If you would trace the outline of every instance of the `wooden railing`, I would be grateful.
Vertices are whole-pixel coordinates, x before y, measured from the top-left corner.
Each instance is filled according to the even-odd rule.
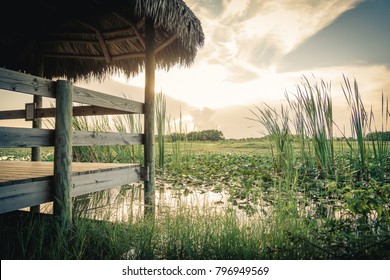
[[[5,69],[0,69],[0,89],[55,99],[56,108],[43,108],[35,109],[33,104],[26,104],[25,109],[0,111],[0,120],[18,119],[33,120],[37,118],[55,117],[55,129],[0,127],[0,148],[10,148],[21,147],[26,148],[37,147],[54,146],[55,157],[54,162],[53,186],[54,214],[66,220],[71,220],[71,197],[97,190],[86,186],[84,190],[79,188],[77,193],[71,193],[72,179],[72,146],[107,145],[144,145],[144,134],[85,131],[72,131],[72,116],[80,116],[118,114],[144,114],[144,108],[143,103],[106,94],[75,86],[70,81],[64,80],[55,81]],[[139,176],[131,177],[135,180],[148,180],[142,177],[144,170],[140,168],[137,172]],[[5,198],[1,196],[2,187],[0,184],[0,204]],[[73,106],[74,103],[82,104],[86,106]]]

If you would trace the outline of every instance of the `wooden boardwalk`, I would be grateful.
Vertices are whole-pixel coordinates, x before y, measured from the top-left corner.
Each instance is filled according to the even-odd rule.
[[[55,129],[7,127],[0,126],[0,148],[33,148],[33,155],[39,155],[39,147],[53,146],[56,156],[54,162],[40,162],[38,158],[33,157],[33,162],[21,161],[0,161],[0,214],[32,206],[32,211],[39,211],[36,206],[49,202],[53,202],[54,215],[63,220],[67,226],[71,223],[72,198],[82,195],[141,181],[148,182],[149,186],[154,184],[153,161],[147,160],[145,155],[143,166],[138,164],[92,163],[71,163],[72,147],[78,146],[113,145],[127,146],[134,145],[144,145],[145,154],[149,151],[150,146],[145,146],[147,135],[138,133],[86,131],[74,131],[72,127],[72,117],[94,115],[145,114],[145,104],[138,102],[74,86],[70,81],[62,80],[55,81],[0,68],[0,90],[12,91],[47,98],[55,99],[56,108],[42,108],[31,103],[25,104],[25,110],[9,110],[0,112],[0,120],[6,120],[23,118],[27,121],[36,121],[43,117],[55,117]],[[151,130],[153,136],[154,130],[145,124],[145,131]],[[83,105],[74,107],[74,103]]]
[[[0,213],[2,213],[48,202],[53,201],[53,195],[51,189],[53,185],[53,171],[54,167],[53,162],[4,161],[0,161],[0,202]],[[76,162],[72,164],[72,182],[71,195],[72,197],[136,182],[141,180],[141,166],[137,164],[94,163],[84,163]]]

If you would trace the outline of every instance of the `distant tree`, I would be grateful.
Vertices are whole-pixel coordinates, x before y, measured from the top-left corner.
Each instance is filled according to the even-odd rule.
[[[171,142],[182,141],[186,140],[186,134],[184,133],[171,133],[170,136],[170,140]]]
[[[385,131],[387,132],[372,132],[367,134],[366,136],[366,140],[373,141],[379,140],[380,141],[390,141],[390,131]]]
[[[187,139],[190,141],[215,141],[224,140],[224,137],[222,132],[218,130],[202,130],[204,131],[199,131],[191,132],[187,134]]]

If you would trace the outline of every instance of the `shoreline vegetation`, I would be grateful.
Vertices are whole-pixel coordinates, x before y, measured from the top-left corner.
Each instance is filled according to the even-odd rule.
[[[345,77],[343,88],[351,118],[352,137],[333,137],[342,133],[333,119],[330,85],[322,81],[316,83],[303,78],[295,94],[287,96],[287,104],[274,109],[265,104],[253,107],[252,120],[268,133],[266,137],[251,139],[204,141],[188,139],[186,129],[180,120],[172,120],[165,109],[166,103],[162,92],[157,95],[158,133],[156,140],[156,189],[157,205],[155,217],[142,218],[142,183],[123,186],[111,191],[100,192],[80,197],[73,201],[74,225],[68,233],[59,232],[50,217],[30,218],[32,216],[13,213],[1,216],[1,259],[304,259],[390,259],[390,155],[388,134],[389,114],[388,100],[382,99],[382,115],[378,117],[366,110],[362,102],[356,81],[352,84]],[[73,148],[73,160],[108,162],[142,162],[143,154],[142,146],[118,147],[93,146]],[[123,118],[116,117],[74,118],[74,129],[110,131],[142,132],[142,121],[137,115],[128,115]],[[28,149],[0,149],[0,160],[30,160]],[[42,160],[53,160],[52,148],[43,148]],[[376,128],[375,121],[382,121],[381,129]]]

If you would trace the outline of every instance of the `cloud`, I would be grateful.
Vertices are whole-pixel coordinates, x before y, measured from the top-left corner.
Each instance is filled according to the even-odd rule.
[[[209,66],[203,65],[198,73],[192,69],[182,70],[177,69],[175,73],[158,73],[157,77],[166,81],[162,90],[167,96],[167,113],[172,121],[178,121],[181,113],[183,118],[183,126],[189,131],[193,130],[218,129],[222,131],[227,138],[261,137],[263,128],[257,123],[247,119],[252,116],[249,110],[266,103],[272,107],[279,108],[281,104],[286,104],[285,92],[292,94],[296,92],[296,87],[304,76],[308,77],[311,81],[320,80],[331,83],[335,120],[341,130],[345,128],[346,133],[350,135],[349,122],[350,117],[341,87],[344,74],[352,83],[355,78],[358,83],[361,96],[367,111],[373,110],[375,114],[376,125],[379,129],[382,125],[381,112],[381,97],[390,98],[390,69],[383,65],[369,65],[363,66],[351,65],[313,68],[299,71],[279,73],[268,69],[258,72],[258,78],[242,84],[225,82],[221,83],[226,74],[221,66],[216,65],[210,70]],[[108,81],[102,84],[96,82],[82,86],[120,96],[122,93],[133,94],[134,99],[143,98],[143,89],[115,82]],[[219,80],[213,84],[212,72],[219,72]],[[339,130],[335,129],[335,135],[342,136]],[[390,123],[387,123],[387,129],[390,130]],[[172,93],[179,92],[177,96]]]
[[[390,19],[388,15],[390,11],[390,2],[383,0],[377,0],[375,1],[366,1],[358,5],[356,8],[345,13],[330,25],[318,32],[285,56],[279,63],[281,71],[290,71],[318,67],[337,66],[354,64],[358,65],[385,64],[390,68],[390,57],[388,49],[390,42],[390,34],[387,27],[390,26]]]
[[[276,1],[254,0],[230,0],[208,1],[191,0],[186,2],[201,20],[206,37],[205,47],[199,52],[197,60],[206,63],[226,66],[230,73],[226,73],[228,81],[234,82],[251,81],[256,75],[257,70],[247,70],[240,73],[240,79],[231,78],[237,74],[236,65],[250,65],[258,69],[267,68],[276,63],[286,54],[294,49],[311,36],[332,22],[346,11],[356,6],[359,0],[347,0],[343,1],[333,0],[323,0],[319,1],[305,0],[298,1],[286,0]]]

